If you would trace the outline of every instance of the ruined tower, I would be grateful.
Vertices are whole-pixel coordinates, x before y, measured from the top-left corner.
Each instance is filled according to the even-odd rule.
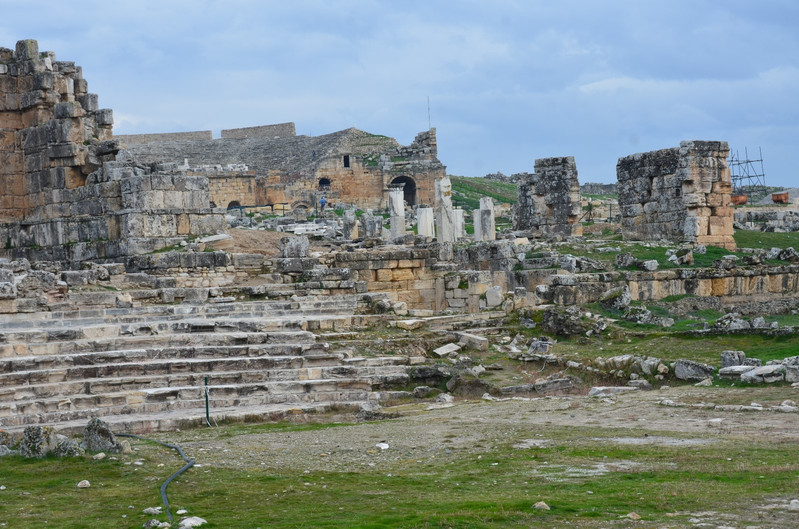
[[[582,226],[579,222],[581,209],[580,190],[575,159],[571,157],[555,157],[535,160],[535,172],[519,183],[518,192],[519,199],[515,211],[514,230],[533,230],[543,235],[582,236]]]
[[[731,182],[727,159],[730,150],[726,141],[682,141],[680,147],[635,154],[619,159],[617,166],[619,189],[619,205],[621,210],[624,239],[639,240],[656,240],[665,239],[734,249],[736,245],[733,236],[733,210],[731,206]]]
[[[189,177],[164,167],[159,170],[116,159],[117,145],[112,139],[113,111],[98,108],[98,96],[90,93],[80,67],[71,62],[57,61],[54,52],[39,52],[35,39],[17,42],[15,50],[0,47],[0,254],[9,257],[71,261],[115,257],[146,252],[176,243],[180,236],[213,233],[224,227],[224,217],[209,210],[208,182],[200,177]]]

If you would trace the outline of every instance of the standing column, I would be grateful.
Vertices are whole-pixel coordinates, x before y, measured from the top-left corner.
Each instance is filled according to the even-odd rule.
[[[480,199],[480,217],[479,221],[481,228],[482,241],[491,241],[496,240],[496,231],[493,201],[491,197],[484,197]]]
[[[418,235],[431,238],[435,236],[433,208],[417,208],[417,223]]]
[[[404,191],[404,184],[389,185],[390,228],[391,230],[391,240],[406,235],[405,222]]]
[[[452,191],[451,181],[446,175],[437,180],[435,188],[436,192],[435,219],[438,242],[442,243],[447,242],[454,242],[453,219],[454,215],[453,212],[451,195]]]

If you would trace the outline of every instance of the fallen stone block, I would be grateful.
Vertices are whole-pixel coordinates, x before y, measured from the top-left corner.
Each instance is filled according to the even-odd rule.
[[[711,366],[690,360],[680,359],[675,362],[674,372],[675,376],[678,380],[693,381],[701,381],[713,376],[715,369]]]
[[[588,396],[597,397],[603,397],[616,394],[628,393],[633,391],[637,391],[640,389],[638,387],[626,386],[599,386],[597,387],[592,387],[589,391]]]
[[[460,344],[466,347],[475,349],[483,351],[488,350],[489,346],[489,342],[487,338],[480,336],[468,333],[458,333],[459,337],[459,344]]]
[[[450,343],[433,350],[433,353],[438,356],[441,357],[449,356],[454,354],[461,350],[461,346],[454,343]]]
[[[749,383],[771,383],[784,380],[785,379],[786,367],[783,365],[769,365],[765,366],[757,367],[741,375],[741,381]]]

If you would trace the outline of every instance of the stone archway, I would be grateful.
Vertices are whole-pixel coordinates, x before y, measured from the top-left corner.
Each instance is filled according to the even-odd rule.
[[[416,182],[411,178],[407,176],[400,176],[393,179],[389,184],[392,185],[404,184],[403,193],[404,191],[404,201],[408,206],[412,206],[416,205],[416,199],[417,189]]]

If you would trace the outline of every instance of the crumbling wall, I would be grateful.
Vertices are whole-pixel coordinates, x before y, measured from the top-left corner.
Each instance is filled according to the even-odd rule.
[[[138,134],[118,135],[114,135],[114,139],[118,141],[120,146],[123,148],[129,145],[143,144],[157,142],[170,142],[210,140],[214,137],[212,131],[209,130],[205,131],[196,131],[186,132],[164,133]]]
[[[175,244],[188,235],[215,233],[224,227],[224,216],[209,210],[208,184],[205,178],[188,176],[176,166],[143,167],[128,160],[116,160],[118,145],[112,139],[112,110],[98,108],[98,96],[89,92],[81,70],[73,62],[57,61],[53,52],[39,53],[36,40],[19,41],[13,51],[0,47],[0,170],[0,256],[38,260],[81,261],[89,259],[112,258],[151,251]]]
[[[260,137],[271,138],[280,138],[297,136],[294,122],[251,127],[231,129],[226,129],[221,131],[221,138],[232,138],[239,139]]]
[[[402,146],[394,139],[365,132],[353,128],[321,136],[251,137],[244,139],[228,137],[213,140],[162,142],[128,146],[128,150],[137,160],[147,163],[166,161],[182,163],[187,159],[191,166],[221,164],[245,164],[256,176],[241,175],[241,179],[256,179],[250,200],[241,201],[242,205],[285,203],[292,207],[313,207],[323,192],[331,203],[353,204],[363,209],[386,209],[388,205],[388,185],[404,182],[406,191],[413,204],[432,204],[434,199],[433,181],[446,173],[445,168],[437,158],[437,143],[434,129],[420,133],[410,146]]]
[[[581,211],[580,189],[575,161],[573,157],[556,157],[535,160],[535,174],[526,176],[520,183],[518,193],[519,198],[514,214],[514,230],[531,230],[543,235],[578,236],[582,234],[582,226],[579,222]]]
[[[82,77],[82,70],[72,62],[57,61],[53,52],[40,53],[36,40],[18,41],[15,51],[0,47],[0,104],[0,220],[39,220],[59,215],[61,190],[77,188],[85,184],[86,176],[100,166],[113,149],[105,142],[111,138],[112,112],[107,109],[98,109],[97,95],[88,93],[87,83]]]
[[[731,181],[726,159],[729,153],[727,142],[711,141],[682,141],[680,147],[636,154],[619,159],[617,166],[619,197],[624,239],[641,240],[656,240],[665,239],[734,249],[733,228],[733,210],[731,206]]]

